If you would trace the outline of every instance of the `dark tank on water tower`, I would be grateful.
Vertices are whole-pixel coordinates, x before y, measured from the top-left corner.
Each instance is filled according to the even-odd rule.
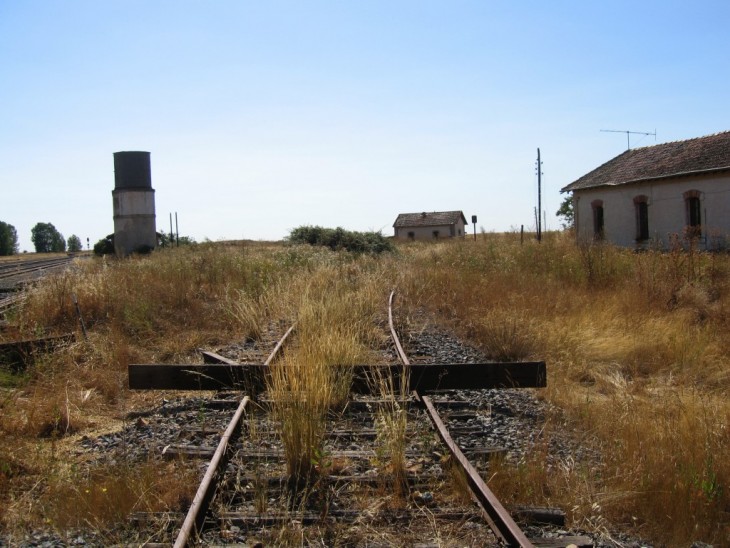
[[[156,231],[154,191],[151,185],[150,153],[142,151],[125,151],[114,153],[115,188],[112,192],[114,216],[114,243],[116,256],[124,257],[134,252],[148,252],[156,247],[157,239]]]

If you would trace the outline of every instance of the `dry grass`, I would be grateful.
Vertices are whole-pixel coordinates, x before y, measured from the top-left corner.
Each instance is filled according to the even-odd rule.
[[[667,253],[649,252],[638,254],[608,246],[577,247],[568,239],[553,235],[540,245],[530,241],[521,246],[515,235],[488,235],[479,241],[408,247],[413,260],[408,290],[413,298],[452,322],[453,327],[495,359],[544,359],[548,365],[548,388],[541,393],[561,410],[552,421],[579,433],[578,443],[595,448],[604,460],[600,463],[563,462],[557,469],[544,459],[545,448],[536,447],[532,456],[515,468],[505,465],[498,467],[492,482],[505,499],[538,504],[557,504],[568,509],[575,524],[607,530],[612,526],[628,528],[669,545],[689,544],[698,539],[721,545],[730,543],[730,468],[724,455],[730,454],[728,390],[730,386],[729,330],[730,324],[730,257],[676,248]]]
[[[157,252],[151,256],[118,262],[81,261],[77,269],[37,284],[16,319],[21,336],[76,331],[78,342],[38,361],[21,377],[4,375],[0,409],[0,472],[2,525],[5,529],[62,521],[50,503],[52,493],[77,493],[79,507],[100,507],[97,517],[84,514],[88,523],[113,525],[122,514],[84,497],[100,477],[94,472],[55,474],[61,440],[85,433],[104,417],[121,417],[150,397],[125,390],[127,364],[195,360],[195,348],[258,336],[271,321],[299,319],[298,344],[288,351],[274,378],[282,429],[307,435],[292,434],[292,474],[308,475],[321,463],[322,415],[341,403],[349,365],[374,359],[367,352],[383,341],[382,319],[387,289],[398,284],[403,322],[428,309],[495,359],[544,359],[548,365],[548,388],[537,393],[557,406],[544,435],[565,430],[577,433],[576,444],[593,448],[603,461],[548,463],[540,443],[516,469],[503,462],[491,481],[507,498],[526,504],[557,504],[568,510],[573,524],[605,529],[628,528],[666,545],[687,545],[695,540],[730,545],[730,443],[728,390],[730,386],[730,258],[676,247],[668,253],[635,253],[606,246],[576,247],[570,238],[548,233],[542,244],[519,242],[518,234],[488,234],[473,240],[404,245],[395,257],[370,258],[307,248],[270,245],[204,245]],[[82,340],[70,294],[76,293],[90,336]],[[393,426],[383,426],[383,440],[397,439],[402,429],[395,411]],[[174,507],[178,489],[170,482],[171,500],[161,490],[157,497]],[[312,418],[312,424],[285,424],[302,415]]]
[[[157,461],[132,465],[122,464],[80,472],[72,470],[67,473],[52,476],[47,488],[46,507],[42,509],[47,521],[59,528],[86,526],[102,528],[111,523],[124,523],[133,512],[186,512],[193,498],[197,487],[198,471],[195,463]],[[171,477],[177,478],[175,482],[170,482]]]
[[[400,378],[400,386],[395,386],[393,378],[384,374],[378,369],[374,370],[372,376],[368,380],[373,394],[377,395],[381,401],[377,408],[375,416],[376,440],[376,449],[380,462],[380,475],[384,480],[384,487],[396,497],[405,497],[408,493],[407,475],[405,454],[407,443],[406,435],[408,424],[408,394],[402,390],[408,386],[409,372],[408,367],[404,365]]]
[[[119,462],[119,470],[96,470],[79,460],[77,472],[60,474],[57,469],[67,439],[74,439],[117,417],[121,418],[140,405],[146,405],[151,395],[127,391],[127,367],[130,363],[189,362],[196,359],[196,348],[260,335],[260,325],[271,317],[263,306],[253,312],[252,321],[245,315],[247,302],[263,302],[266,292],[282,285],[298,270],[280,256],[292,256],[279,246],[228,246],[219,248],[213,245],[177,249],[123,261],[81,260],[73,270],[46,279],[29,289],[25,304],[14,319],[17,329],[5,336],[9,339],[75,332],[76,342],[49,355],[39,355],[22,375],[3,374],[0,403],[0,471],[3,488],[0,498],[1,528],[8,531],[38,526],[64,527],[75,523],[71,517],[75,510],[85,523],[100,527],[119,527],[130,508],[152,508],[152,498],[163,502],[156,507],[174,508],[175,492],[186,493],[189,487],[186,474],[154,476],[161,463],[150,464],[148,471],[131,471],[138,463]],[[98,501],[91,496],[102,496],[90,486],[106,474],[120,478],[120,482],[109,480],[105,493],[114,494]],[[83,338],[71,297],[75,293],[89,332],[88,341]],[[147,482],[146,495],[134,495]],[[67,505],[65,510],[58,505],[65,500]]]
[[[272,411],[278,423],[285,450],[289,474],[297,484],[306,483],[323,470],[324,451],[323,446],[327,413],[341,411],[347,399],[352,378],[352,366],[358,363],[367,363],[377,334],[373,319],[377,312],[378,285],[358,279],[363,272],[349,267],[344,278],[340,267],[324,266],[291,282],[299,288],[288,295],[297,298],[296,308],[297,312],[296,345],[287,351],[283,359],[272,367],[269,387],[273,402]]]

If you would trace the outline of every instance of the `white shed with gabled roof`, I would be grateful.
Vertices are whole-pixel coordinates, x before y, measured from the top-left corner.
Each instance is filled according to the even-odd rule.
[[[459,237],[463,237],[465,233],[465,227],[468,223],[462,211],[449,211],[445,212],[433,212],[403,213],[399,214],[393,226],[395,231],[394,235],[396,239],[411,240],[424,240]]]

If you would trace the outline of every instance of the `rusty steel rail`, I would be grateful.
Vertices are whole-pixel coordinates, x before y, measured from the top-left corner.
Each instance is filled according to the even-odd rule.
[[[250,400],[249,396],[244,396],[223,435],[205,473],[174,544],[174,548],[180,548],[190,545],[192,536],[198,537],[202,531],[207,511],[217,488],[218,481],[222,475],[222,471],[230,459],[234,443],[240,435],[240,424]],[[294,329],[294,324],[287,331],[277,344],[265,362],[267,366],[273,361],[288,337]]]
[[[477,502],[484,516],[495,534],[510,547],[533,548],[532,544],[489,488],[452,438],[430,398],[414,391],[415,399],[424,404],[430,419],[442,440],[457,463],[464,472],[472,495]],[[402,347],[394,327],[392,310],[395,291],[392,291],[389,298],[388,312],[391,335],[400,359],[405,367],[409,367],[410,363]]]
[[[200,352],[203,358],[204,363],[209,364],[214,364],[236,366],[240,366],[241,364],[235,361],[220,355],[216,353],[199,349]],[[277,343],[277,344],[263,365],[264,366],[268,367],[278,353],[285,341],[295,328],[296,323],[290,327],[284,335]]]
[[[395,290],[391,291],[389,298],[388,309],[389,326],[391,333],[392,339],[396,348],[397,353],[400,359],[404,366],[409,366],[410,363],[403,349],[398,336],[395,329],[393,321],[393,313],[392,313]]]
[[[465,473],[468,484],[481,509],[489,518],[489,522],[495,534],[503,540],[507,545],[527,548],[533,545],[492,492],[452,438],[429,397],[416,394],[418,399],[425,405],[430,418],[447,448],[456,461]]]
[[[240,423],[250,399],[248,396],[244,396],[227,428],[222,436],[216,451],[209,464],[203,479],[198,489],[174,544],[174,548],[180,548],[188,545],[192,535],[198,535],[202,529],[208,507],[214,496],[223,463],[227,463],[230,457],[230,449],[240,433]]]
[[[289,336],[294,330],[296,326],[296,321],[286,332],[283,336],[279,341],[267,359],[264,363],[264,365],[269,366],[275,358],[283,346],[283,345]]]

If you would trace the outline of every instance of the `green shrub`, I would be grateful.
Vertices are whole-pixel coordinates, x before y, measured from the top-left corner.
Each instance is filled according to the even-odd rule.
[[[102,256],[107,254],[111,255],[115,253],[114,244],[114,234],[109,234],[104,238],[98,241],[94,246],[93,250],[95,255]]]
[[[328,247],[333,250],[344,250],[355,253],[372,253],[377,254],[394,251],[394,245],[379,232],[367,232],[347,231],[340,227],[334,229],[315,226],[302,226],[291,230],[287,240],[292,244],[305,244]]]

